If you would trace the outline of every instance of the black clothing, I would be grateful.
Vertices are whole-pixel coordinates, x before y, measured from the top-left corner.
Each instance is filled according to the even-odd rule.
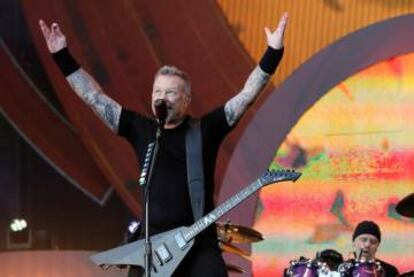
[[[164,131],[160,139],[160,148],[151,184],[150,203],[150,234],[153,235],[185,225],[190,225],[194,222],[187,183],[185,135],[188,127],[188,119],[178,127]],[[219,145],[232,128],[227,122],[223,106],[202,117],[201,123],[202,148],[204,171],[205,202],[204,209],[204,215],[214,208],[213,197],[215,168]],[[227,276],[224,262],[217,244],[217,236],[213,225],[196,237],[194,246],[177,269],[175,276]],[[119,127],[119,134],[127,139],[132,145],[138,157],[141,168],[144,163],[145,155],[148,144],[154,141],[157,127],[156,121],[135,113],[126,109],[122,109]],[[79,69],[79,65],[66,48],[53,54],[54,61],[66,77]],[[283,49],[277,50],[269,47],[259,64],[260,68],[268,74],[273,74],[277,67],[283,55]],[[139,275],[134,267],[129,276]]]
[[[56,52],[51,55],[55,62],[58,66],[65,77],[69,76],[71,74],[76,71],[80,68],[80,66],[70,53],[68,48],[66,47]]]
[[[225,264],[220,251],[216,240],[204,236],[202,239],[196,239],[196,241],[192,248],[172,276],[177,277],[193,276],[202,277],[228,277]],[[144,276],[144,272],[143,268],[135,267],[131,267],[128,277],[135,277]]]
[[[151,186],[150,203],[151,203],[150,214],[150,232],[152,235],[185,225],[190,225],[194,222],[193,218],[187,183],[186,165],[185,142],[185,134],[188,127],[187,119],[180,125],[173,129],[165,129],[160,138],[160,149],[154,170],[154,174]],[[224,108],[222,107],[209,113],[201,118],[201,128],[203,151],[203,156],[205,179],[205,214],[214,208],[213,198],[214,178],[214,173],[219,145],[232,128],[228,124],[224,112]],[[123,109],[121,115],[119,130],[119,134],[127,139],[132,144],[139,159],[141,167],[144,161],[146,149],[148,144],[155,140],[155,136],[157,125],[155,121],[125,109]]]
[[[184,225],[189,226],[194,222],[187,184],[187,173],[185,139],[186,131],[189,127],[187,118],[184,122],[174,129],[165,129],[160,137],[160,147],[157,160],[154,167],[154,173],[151,185],[150,202],[150,231],[152,235],[176,228]],[[213,198],[214,180],[214,173],[219,145],[232,128],[228,125],[223,106],[202,117],[200,122],[202,141],[205,187],[205,214],[214,208]],[[196,237],[195,244],[178,267],[173,276],[227,276],[224,262],[218,245],[214,225]],[[124,137],[132,144],[142,166],[144,161],[147,145],[155,140],[157,123],[153,120],[123,108],[121,115],[119,130],[119,134]],[[128,276],[140,276],[140,269],[133,268]]]
[[[377,238],[378,241],[381,242],[381,232],[379,227],[375,222],[366,220],[361,222],[360,222],[355,229],[353,234],[352,237],[352,241],[356,241],[354,240],[359,236],[363,234],[369,234]]]
[[[399,275],[399,273],[398,269],[394,266],[381,260],[378,260],[380,263],[385,272],[385,277],[395,277]]]
[[[160,147],[157,160],[155,164],[151,185],[150,202],[150,234],[153,235],[185,225],[190,225],[194,222],[187,181],[186,148],[185,141],[186,131],[189,127],[187,118],[184,122],[174,129],[164,130],[160,138]],[[202,155],[203,155],[205,198],[204,215],[214,209],[213,197],[214,187],[214,175],[217,155],[219,147],[222,141],[233,127],[228,125],[223,106],[209,113],[201,118]],[[175,271],[174,276],[227,276],[226,268],[217,243],[217,235],[213,225],[196,237],[195,244]],[[123,136],[132,144],[142,166],[144,162],[147,145],[155,140],[157,125],[156,121],[130,111],[123,108],[121,115],[119,129],[119,135]],[[283,55],[283,50],[268,49],[261,61],[259,66],[266,73],[273,74]],[[133,267],[130,276],[134,276],[132,271],[137,270]],[[140,276],[137,271],[135,276]]]
[[[277,50],[279,49],[273,49],[272,47],[268,46],[266,51],[260,61],[259,65],[262,70],[268,74],[272,74],[275,72],[278,65],[279,64],[282,57],[283,56],[284,48]]]

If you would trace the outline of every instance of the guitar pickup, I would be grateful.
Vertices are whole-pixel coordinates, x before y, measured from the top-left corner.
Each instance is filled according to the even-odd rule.
[[[156,248],[155,252],[161,262],[162,263],[166,263],[172,259],[172,256],[170,252],[165,244],[166,243],[162,243],[159,247]]]
[[[158,266],[162,266],[163,264],[160,259],[157,252],[155,250],[154,254],[156,255],[152,255],[153,260],[153,266],[155,269],[155,265],[154,264],[157,264]]]
[[[181,232],[179,232],[175,235],[175,239],[179,248],[183,250],[184,249],[188,247],[188,243],[185,240]]]

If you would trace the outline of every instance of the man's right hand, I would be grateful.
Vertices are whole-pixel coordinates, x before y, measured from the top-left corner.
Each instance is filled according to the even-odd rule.
[[[64,48],[68,46],[67,45],[66,38],[61,31],[57,23],[52,23],[51,27],[49,28],[42,19],[39,22],[40,27],[47,44],[48,49],[51,53],[55,53]]]

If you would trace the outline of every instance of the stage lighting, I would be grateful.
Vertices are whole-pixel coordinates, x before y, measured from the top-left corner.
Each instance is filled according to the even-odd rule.
[[[129,242],[136,241],[139,237],[141,230],[141,226],[140,222],[134,220],[130,222],[126,236],[126,242]]]
[[[27,229],[27,223],[25,219],[15,219],[11,222],[10,227],[10,229],[14,232],[16,232],[24,230],[26,227]]]
[[[27,249],[31,247],[32,242],[31,231],[25,219],[13,219],[7,231],[7,249],[13,249],[11,250],[20,249]]]
[[[140,225],[140,223],[136,221],[132,221],[129,225],[128,227],[128,231],[132,234],[136,232]]]

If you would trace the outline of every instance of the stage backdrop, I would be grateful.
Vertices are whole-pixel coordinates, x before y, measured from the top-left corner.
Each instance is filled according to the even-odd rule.
[[[411,222],[401,223],[394,212],[392,204],[414,190],[413,181],[394,181],[390,187],[377,179],[357,176],[373,166],[369,161],[377,161],[376,170],[382,173],[389,171],[389,164],[399,166],[373,153],[374,141],[360,138],[366,132],[380,132],[385,129],[374,128],[373,119],[385,122],[395,129],[402,125],[407,128],[411,127],[407,120],[393,126],[396,114],[406,120],[413,116],[406,110],[400,110],[399,104],[407,101],[391,102],[382,98],[383,93],[402,93],[397,89],[388,90],[388,79],[375,79],[382,92],[373,91],[355,75],[386,60],[393,67],[393,78],[407,78],[412,71],[398,62],[405,54],[414,52],[414,40],[404,29],[413,27],[414,1],[335,1],[310,0],[306,1],[278,1],[218,0],[228,21],[248,52],[258,61],[265,46],[263,39],[263,26],[275,26],[282,11],[288,11],[290,18],[285,44],[285,56],[273,80],[277,87],[255,111],[255,115],[239,141],[226,172],[224,183],[246,183],[256,178],[266,167],[293,166],[304,172],[304,176],[293,186],[287,183],[265,189],[259,197],[257,209],[253,200],[247,200],[249,207],[239,214],[231,214],[233,222],[253,226],[266,235],[264,243],[253,244],[252,268],[255,276],[280,276],[283,267],[288,266],[288,261],[302,255],[314,258],[316,251],[331,247],[337,249],[346,256],[349,251],[352,228],[361,220],[367,217],[379,221],[383,228],[385,239],[378,254],[383,258],[396,263],[402,271],[414,266],[412,248],[413,235]],[[405,144],[391,144],[391,131],[382,144],[389,148],[388,159],[394,158],[394,151],[399,153]],[[347,104],[333,95],[340,88],[353,102]],[[384,100],[387,106],[394,102],[393,121],[384,111],[381,104]],[[367,121],[355,120],[360,105],[368,105],[370,114],[364,110],[362,118]],[[221,186],[220,199],[232,194],[228,186]],[[400,158],[400,171],[402,166],[411,167],[409,158]],[[393,237],[399,236],[403,251],[394,242]],[[364,94],[349,85],[350,81],[357,84]],[[300,144],[307,145],[315,141],[319,142],[307,149]],[[314,121],[313,113],[319,116],[320,121]],[[340,110],[343,105],[348,108],[347,112]],[[362,103],[357,96],[366,97]],[[238,181],[229,177],[240,176]],[[333,133],[334,128],[339,129],[338,134]],[[404,135],[408,143],[411,137]],[[391,205],[379,205],[387,201]],[[387,224],[390,220],[398,225]],[[350,143],[344,146],[341,141]],[[326,106],[328,101],[333,106]]]
[[[352,230],[359,221],[367,219],[376,221],[381,227],[383,238],[378,253],[378,257],[394,264],[403,272],[414,268],[414,220],[402,217],[395,212],[395,205],[400,199],[414,191],[414,53],[395,57],[373,65],[351,76],[330,90],[301,117],[277,151],[271,164],[271,168],[296,168],[304,174],[298,183],[281,183],[266,187],[261,191],[257,213],[255,227],[266,235],[266,240],[253,246],[253,271],[255,276],[280,276],[283,268],[288,266],[290,260],[302,256],[313,258],[318,251],[329,248],[336,249],[346,257],[352,249],[351,240]]]

